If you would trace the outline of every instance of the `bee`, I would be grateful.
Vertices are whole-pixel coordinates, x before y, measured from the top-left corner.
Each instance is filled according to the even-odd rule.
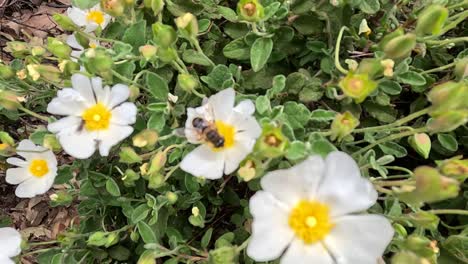
[[[206,140],[206,141],[212,143],[215,148],[219,148],[224,147],[225,140],[224,137],[219,134],[216,127],[214,123],[206,120],[200,117],[197,117],[193,119],[192,124],[195,129],[200,136]]]

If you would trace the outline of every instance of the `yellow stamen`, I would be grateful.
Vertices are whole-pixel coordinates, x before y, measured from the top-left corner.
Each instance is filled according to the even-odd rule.
[[[49,171],[48,165],[46,160],[40,159],[35,159],[31,161],[29,168],[30,173],[34,176],[38,178],[40,178],[47,174]]]
[[[103,104],[99,103],[84,111],[83,115],[82,113],[82,118],[85,123],[85,128],[90,131],[103,130],[108,129],[108,128],[110,124],[110,120],[112,115],[110,111]]]
[[[89,46],[90,48],[95,49],[97,46],[97,44],[95,43],[90,43]]]
[[[290,214],[288,223],[293,230],[297,237],[303,240],[307,244],[311,244],[319,241],[323,239],[330,232],[334,225],[330,220],[329,215],[329,209],[327,205],[314,201],[310,201],[302,200],[294,207]]]
[[[223,149],[230,148],[234,145],[235,135],[235,128],[231,125],[230,125],[218,120],[218,121],[215,122],[215,125],[219,134],[224,138],[224,145]]]
[[[99,25],[102,25],[104,22],[104,13],[100,11],[96,10],[92,10],[94,11],[89,11],[86,18],[88,22],[94,22]]]

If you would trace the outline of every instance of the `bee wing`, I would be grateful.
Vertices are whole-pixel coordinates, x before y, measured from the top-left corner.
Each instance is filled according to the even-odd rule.
[[[215,121],[214,115],[214,111],[212,106],[210,105],[212,104],[206,104],[205,107],[203,115],[203,117],[207,122],[211,123]]]

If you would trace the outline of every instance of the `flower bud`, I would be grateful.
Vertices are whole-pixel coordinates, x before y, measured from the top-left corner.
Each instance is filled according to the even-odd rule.
[[[198,86],[198,82],[196,78],[193,76],[189,74],[186,74],[180,73],[177,78],[177,82],[180,88],[185,91],[187,92],[191,92]]]
[[[358,35],[361,35],[363,33],[367,36],[369,36],[370,35],[372,31],[369,27],[366,19],[363,19],[360,24],[359,26],[359,30]]]
[[[195,206],[196,207],[193,207],[191,211],[193,216],[198,217],[200,213],[200,212],[199,208]]]
[[[4,90],[0,90],[0,106],[8,110],[14,110],[18,108],[21,105],[16,94],[10,91]]]
[[[15,145],[15,141],[14,140],[7,132],[1,131],[0,132],[0,141],[5,144],[7,144],[11,146]]]
[[[432,241],[427,238],[423,236],[415,235],[410,235],[405,242],[406,248],[410,250],[420,256],[427,257],[432,257],[436,252],[437,251],[438,253],[438,248],[433,246]]]
[[[23,42],[17,41],[10,41],[12,42],[7,42],[7,47],[5,50],[11,53],[14,57],[21,58],[29,54],[30,48],[28,44]]]
[[[192,14],[190,13],[186,13],[176,19],[175,18],[175,23],[178,28],[185,38],[189,39],[193,39],[196,38],[199,31],[197,18]]]
[[[0,79],[6,79],[4,80],[10,79],[15,76],[15,74],[13,70],[8,66],[4,64],[0,63]]]
[[[431,262],[424,262],[425,260],[426,259],[422,258],[415,254],[410,251],[400,251],[393,256],[391,260],[391,264],[427,264]]]
[[[171,26],[163,24],[159,22],[152,25],[153,37],[154,40],[156,44],[164,48],[168,48],[169,47],[175,43],[177,39],[177,35],[175,30]]]
[[[340,81],[339,85],[342,90],[346,96],[353,98],[356,103],[360,103],[364,101],[368,95],[372,93],[377,87],[377,83],[369,78],[369,74],[356,74],[349,72],[347,76]]]
[[[44,137],[43,142],[43,146],[55,152],[57,152],[61,151],[62,148],[58,140],[54,134],[46,134]]]
[[[456,180],[440,175],[436,169],[429,167],[425,166],[417,167],[414,173],[414,177],[416,181],[416,193],[421,201],[426,202],[435,202],[455,197],[457,196],[460,189],[459,184]]]
[[[158,140],[159,136],[156,130],[150,129],[145,129],[140,132],[132,138],[133,144],[136,147],[142,148],[145,147],[153,147],[156,143]]]
[[[394,59],[399,59],[404,58],[410,55],[411,52],[416,45],[416,35],[412,34],[413,33],[410,33],[394,38],[391,40],[384,46],[383,51],[384,51],[387,58]]]
[[[131,187],[135,186],[135,181],[137,181],[140,177],[140,175],[131,169],[127,169],[124,174],[122,178],[122,180],[123,182],[126,187]]]
[[[421,12],[418,17],[417,24],[415,30],[418,35],[438,35],[442,30],[443,26],[447,19],[449,13],[448,9],[440,5],[430,5]]]
[[[78,26],[66,15],[58,13],[56,13],[52,16],[54,20],[63,30],[70,31],[76,31],[78,28]]]
[[[384,36],[380,42],[379,41],[379,46],[380,50],[384,50],[384,47],[392,40],[397,37],[403,36],[404,34],[404,30],[403,28],[399,28],[394,31]]]
[[[265,124],[262,129],[262,133],[255,146],[255,150],[259,152],[259,154],[265,157],[270,158],[275,158],[283,155],[289,143],[288,139],[282,132],[281,127],[277,127],[276,125],[272,124]]]
[[[154,58],[157,52],[157,47],[156,47],[152,45],[144,45],[139,48],[139,50],[141,54],[146,60],[150,60],[150,59]]]
[[[22,69],[22,70],[16,72],[17,78],[20,78],[18,79],[23,80],[27,78],[27,73],[26,69]]]
[[[148,180],[148,188],[153,190],[157,189],[161,187],[165,184],[165,179],[163,175],[157,172],[149,175]]]
[[[419,211],[407,215],[409,221],[416,227],[422,228],[430,230],[437,230],[438,225],[440,221],[439,217],[436,215],[432,213],[423,211]]]
[[[15,145],[14,139],[6,132],[2,131],[0,131],[0,156],[2,156],[6,157],[11,156],[15,154],[15,150],[13,146]]]
[[[209,252],[209,263],[216,264],[233,264],[237,263],[237,253],[235,248],[226,246],[225,247],[221,247],[216,249]]]
[[[246,21],[253,22],[257,22],[261,20],[264,16],[264,9],[262,5],[256,0],[240,0],[238,3],[237,8],[237,12],[240,18]]]
[[[103,11],[108,14],[114,17],[119,17],[123,15],[124,15],[125,9],[125,4],[124,0],[101,0],[101,6]]]
[[[133,102],[138,98],[140,94],[140,90],[139,87],[135,86],[136,85],[131,85],[129,88],[130,92],[129,101]]]
[[[461,160],[457,160],[453,159],[452,160],[444,161],[440,167],[441,173],[449,177],[457,179],[461,183],[465,181],[468,177],[468,159]]]
[[[456,77],[460,80],[463,79],[468,76],[468,56],[457,61],[456,63],[454,72]]]
[[[99,231],[97,232],[93,232],[95,233],[91,234],[87,241],[87,245],[94,246],[102,246],[106,244],[107,240],[107,235],[105,232]]]
[[[39,46],[36,46],[31,49],[31,54],[34,56],[38,56],[38,57],[43,55],[47,52],[46,51],[43,47]]]
[[[393,77],[393,68],[395,63],[394,62],[392,59],[386,59],[381,61],[381,64],[384,69],[384,71],[383,73],[385,77]]]
[[[334,119],[331,125],[331,140],[334,141],[336,140],[341,141],[343,138],[352,133],[352,132],[359,124],[360,123],[358,119],[353,116],[351,112],[347,111],[342,114],[337,114]]]
[[[69,60],[64,60],[60,62],[58,66],[59,66],[60,71],[66,76],[70,76],[77,71],[79,71],[80,67],[80,65],[76,62]]]
[[[165,5],[163,0],[144,0],[143,2],[145,7],[152,10],[153,11],[155,16],[157,15],[163,10],[164,6]]]
[[[411,147],[420,155],[424,158],[426,159],[430,156],[429,155],[431,148],[431,141],[429,136],[425,133],[418,133],[408,138],[408,142]]]
[[[138,241],[140,238],[140,236],[138,232],[134,232],[132,231],[130,235],[130,239],[134,242],[138,242]],[[140,263],[139,261],[138,263]]]
[[[31,65],[27,65],[28,75],[35,81],[39,79],[40,78],[53,82],[60,82],[61,78],[61,74],[60,70],[55,67],[51,65],[33,64],[29,64]]]
[[[451,110],[441,114],[440,114],[433,118],[428,121],[427,126],[428,130],[433,133],[449,132],[468,122],[468,111],[464,110]]]
[[[169,63],[177,59],[177,51],[173,48],[169,47],[167,48],[159,48],[158,51],[158,57],[162,62]]]
[[[169,204],[174,204],[176,203],[178,199],[178,195],[175,193],[170,191],[165,194],[167,201],[168,199]]]
[[[141,254],[138,260],[137,264],[156,264],[156,257],[154,251],[148,250],[147,250],[142,253],[144,254]]]
[[[148,174],[152,174],[153,173],[158,172],[165,166],[167,159],[167,155],[165,151],[160,151],[154,155],[150,162],[149,171],[148,169]]]
[[[110,232],[109,234],[108,232],[106,243],[103,245],[107,248],[108,248],[118,243],[120,239],[119,234],[120,233],[114,232]]]
[[[106,55],[105,51],[99,48],[95,48],[97,49],[90,49],[86,52],[85,53],[85,66],[88,71],[93,74],[102,74],[100,75],[110,72],[113,66],[113,61],[111,57],[107,54]]]
[[[359,65],[359,64],[356,60],[352,59],[346,59],[345,62],[347,65],[349,70],[352,71],[356,71],[358,69]]]
[[[431,89],[431,90],[428,94],[428,99],[432,104],[430,111],[430,116],[436,116],[444,113],[448,110],[458,110],[463,109],[468,107],[467,103],[468,99],[468,86],[462,82],[457,82],[449,81],[438,85]]]
[[[57,57],[63,59],[67,59],[70,57],[71,51],[71,47],[56,38],[48,37],[47,50]]]
[[[120,159],[119,162],[130,164],[136,163],[140,163],[142,160],[142,158],[135,152],[133,148],[129,147],[122,147],[119,154]]]
[[[49,197],[51,201],[51,206],[55,207],[60,206],[67,206],[71,204],[73,200],[73,196],[68,192],[64,190],[60,190],[62,191],[58,191],[55,193],[50,195]]]
[[[33,79],[31,80],[36,81],[41,77],[39,71],[38,73],[37,69],[39,65],[35,64],[34,64],[27,65],[27,67],[28,75]]]

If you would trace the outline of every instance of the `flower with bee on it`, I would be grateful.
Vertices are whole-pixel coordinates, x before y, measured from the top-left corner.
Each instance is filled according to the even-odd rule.
[[[187,113],[188,116],[185,127],[185,135],[190,143],[201,145],[184,157],[181,163],[181,169],[197,177],[203,177],[209,179],[216,179],[220,178],[225,174],[229,174],[235,171],[238,167],[240,163],[252,150],[255,144],[256,140],[261,134],[261,127],[253,116],[255,108],[251,100],[246,100],[242,101],[234,107],[235,93],[234,89],[230,88],[222,91],[210,97],[202,106],[195,108],[188,108]]]

